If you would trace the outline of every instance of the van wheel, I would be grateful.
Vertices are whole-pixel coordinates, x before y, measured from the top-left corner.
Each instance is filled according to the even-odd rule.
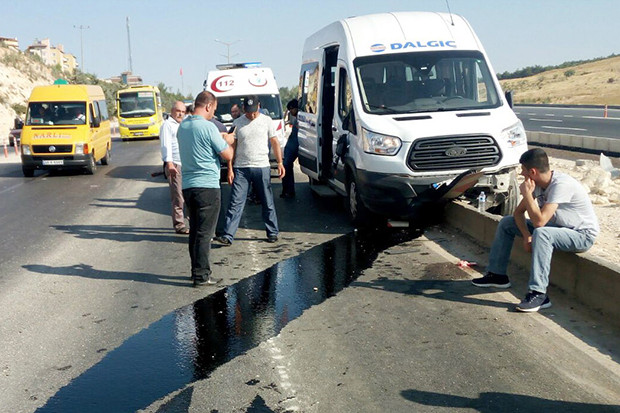
[[[348,184],[347,189],[348,199],[348,209],[351,220],[354,226],[359,227],[370,226],[372,223],[373,214],[366,208],[361,200],[355,179],[351,179]]]
[[[109,148],[108,149],[107,147],[105,156],[101,159],[101,164],[104,165],[109,165],[111,154]]]
[[[22,167],[22,171],[24,176],[27,177],[33,177],[34,175],[34,169],[32,168]]]
[[[88,164],[86,167],[86,173],[90,175],[93,175],[96,171],[97,167],[96,162],[94,157],[94,153],[93,152],[89,158]]]

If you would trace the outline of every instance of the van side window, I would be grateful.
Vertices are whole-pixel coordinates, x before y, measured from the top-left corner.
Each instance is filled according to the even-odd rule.
[[[109,117],[107,109],[107,105],[105,100],[99,100],[101,101],[97,101],[97,102],[99,113],[101,117],[101,121],[104,121],[109,119]]]
[[[318,62],[312,62],[302,66],[302,70],[300,76],[300,93],[299,106],[301,111],[309,113],[317,113],[318,84],[319,80]]]
[[[90,113],[90,117],[91,125],[94,120],[99,118],[99,112],[97,108],[97,105],[89,104]]]
[[[339,74],[338,111],[341,121],[351,112],[352,108],[352,96],[351,87],[347,75],[347,70],[341,67]]]

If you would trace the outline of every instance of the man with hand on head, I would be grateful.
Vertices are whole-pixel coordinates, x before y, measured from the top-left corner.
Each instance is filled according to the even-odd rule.
[[[230,201],[226,214],[223,233],[214,240],[226,246],[231,245],[240,222],[251,183],[262,206],[262,216],[265,224],[268,242],[277,242],[279,232],[276,213],[270,181],[269,141],[271,143],[278,165],[278,173],[280,178],[284,177],[285,172],[282,160],[282,153],[271,118],[259,112],[259,102],[256,95],[246,97],[243,103],[245,113],[233,122],[234,132],[234,161],[228,161],[228,182],[232,185]]]
[[[492,287],[507,288],[511,285],[506,271],[515,236],[521,235],[524,249],[532,254],[532,260],[527,294],[522,302],[516,306],[516,311],[533,312],[552,306],[547,294],[552,254],[555,249],[570,252],[584,252],[592,246],[599,231],[598,220],[587,192],[580,182],[566,174],[550,170],[548,157],[544,150],[537,148],[524,152],[520,159],[522,169],[521,174],[526,180],[520,185],[520,191],[523,198],[512,216],[503,217],[498,225],[492,246],[486,275],[471,282],[478,287]],[[525,216],[526,211],[530,219]]]
[[[214,235],[221,204],[220,175],[220,157],[226,161],[232,160],[233,150],[225,140],[213,123],[209,121],[213,116],[217,107],[217,101],[214,95],[207,91],[203,91],[196,97],[193,114],[185,119],[179,127],[177,134],[180,158],[182,163],[182,173],[183,195],[189,211],[190,222],[189,245],[189,251],[191,263],[191,277],[195,286],[217,284],[222,280],[213,278],[209,260],[211,239]]]

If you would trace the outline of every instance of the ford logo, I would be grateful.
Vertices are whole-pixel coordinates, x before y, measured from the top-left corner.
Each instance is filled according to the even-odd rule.
[[[451,147],[445,151],[445,154],[450,157],[457,157],[465,155],[467,153],[467,149],[462,147]]]
[[[49,152],[53,152],[52,153],[56,151],[56,147],[52,145],[52,146],[49,147]]]

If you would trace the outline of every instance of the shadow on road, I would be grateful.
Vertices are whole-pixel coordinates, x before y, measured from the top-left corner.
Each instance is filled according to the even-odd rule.
[[[98,270],[91,265],[83,264],[78,264],[67,266],[55,267],[47,265],[29,264],[21,267],[34,273],[74,276],[102,280],[123,280],[181,287],[194,287],[187,276],[174,276],[148,273]]]
[[[172,228],[159,228],[137,227],[126,225],[53,225],[52,228],[66,233],[82,239],[104,239],[122,242],[138,242],[142,241],[159,242],[173,242],[187,244],[187,236],[175,234]]]
[[[447,394],[410,389],[401,391],[401,397],[424,406],[473,409],[482,413],[492,413],[522,411],[541,412],[573,412],[585,413],[620,412],[620,406],[551,400],[531,396],[497,392],[488,392],[480,393],[478,398],[472,398]]]

